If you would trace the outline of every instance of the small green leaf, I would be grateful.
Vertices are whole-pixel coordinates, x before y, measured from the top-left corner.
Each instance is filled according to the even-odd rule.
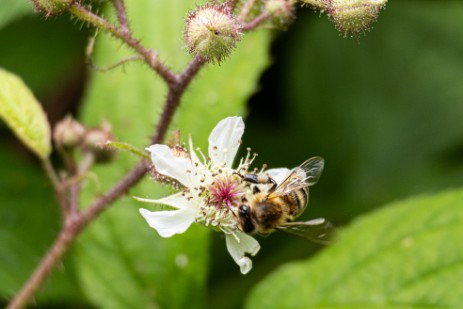
[[[128,143],[122,142],[113,141],[109,141],[104,145],[107,147],[128,152],[145,159],[150,159],[150,156],[143,150]]]
[[[460,308],[463,303],[463,243],[461,239],[463,232],[463,190],[442,193],[428,197],[422,197],[392,204],[367,216],[362,217],[346,228],[338,243],[328,248],[314,259],[285,266],[275,272],[253,290],[247,303],[247,308],[436,308]]]
[[[50,127],[44,112],[40,104],[35,98],[32,93],[19,77],[0,68],[0,116],[13,131],[23,143],[42,159],[47,158],[51,151]]]

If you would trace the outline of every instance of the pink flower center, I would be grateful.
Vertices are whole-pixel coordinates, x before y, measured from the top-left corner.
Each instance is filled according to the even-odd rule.
[[[208,187],[209,195],[209,203],[219,208],[221,207],[225,207],[229,208],[238,206],[244,193],[243,187],[239,176],[234,175],[232,176],[219,176],[215,178],[213,183]]]

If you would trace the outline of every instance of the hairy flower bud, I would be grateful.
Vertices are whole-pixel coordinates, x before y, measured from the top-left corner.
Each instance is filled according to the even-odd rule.
[[[306,4],[310,6],[315,10],[319,11],[322,13],[327,10],[328,6],[329,0],[301,0],[303,4]]]
[[[293,21],[295,17],[295,9],[292,0],[267,0],[265,3],[265,8],[266,12],[270,15],[270,20],[273,25],[277,27],[282,29],[286,29]]]
[[[200,7],[188,14],[184,35],[186,43],[190,53],[201,56],[208,62],[219,62],[229,55],[241,37],[240,24],[235,18],[227,5],[221,4],[213,4]]]
[[[56,15],[61,13],[69,7],[75,0],[32,0],[32,1],[34,5],[37,10],[43,13],[47,16]]]
[[[88,130],[84,137],[83,144],[83,149],[88,152],[93,153],[96,161],[102,163],[110,161],[114,157],[115,153],[115,149],[110,148],[106,146],[106,142],[114,139],[113,135],[112,135],[108,126],[104,126],[103,128],[97,128]]]
[[[346,36],[352,36],[360,34],[368,30],[373,22],[376,20],[380,11],[386,4],[387,0],[329,0],[328,13],[335,24],[337,29]]]
[[[86,130],[84,126],[70,116],[67,117],[57,123],[54,129],[53,136],[55,142],[57,146],[62,149],[72,149],[80,145],[83,139]]]

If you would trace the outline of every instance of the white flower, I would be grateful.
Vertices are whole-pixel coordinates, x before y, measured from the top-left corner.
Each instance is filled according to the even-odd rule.
[[[227,248],[231,256],[240,267],[242,273],[246,274],[252,267],[252,262],[249,256],[254,256],[260,249],[259,244],[253,237],[239,231],[234,211],[239,205],[243,196],[250,194],[249,186],[244,185],[242,179],[236,171],[247,170],[252,160],[249,155],[240,161],[239,167],[232,169],[232,165],[239,147],[244,130],[244,123],[241,117],[230,117],[222,120],[218,123],[209,136],[208,159],[200,151],[201,161],[193,147],[191,137],[189,141],[189,155],[180,155],[167,146],[159,144],[153,145],[147,148],[151,155],[152,161],[157,173],[173,179],[185,188],[180,192],[164,198],[156,200],[135,198],[140,201],[171,206],[177,210],[156,211],[152,212],[143,208],[139,211],[152,228],[156,229],[160,236],[167,237],[185,232],[193,222],[199,223],[225,233]]]

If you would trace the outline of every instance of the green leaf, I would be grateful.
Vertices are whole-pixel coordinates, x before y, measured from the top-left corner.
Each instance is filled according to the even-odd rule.
[[[35,98],[32,93],[19,77],[0,68],[0,116],[14,132],[23,143],[42,159],[48,157],[51,151],[50,128],[48,121],[40,104]]]
[[[150,229],[137,210],[148,205],[133,200],[131,196],[158,198],[171,193],[154,183],[147,176],[128,196],[119,201],[100,217],[84,234],[78,247],[77,261],[83,288],[88,296],[95,305],[106,308],[144,308],[158,306],[162,308],[203,308],[208,262],[209,233],[207,229],[194,225],[185,233],[168,239],[161,239],[154,229]],[[232,56],[219,66],[206,66],[190,86],[170,129],[181,129],[184,139],[190,132],[196,146],[206,147],[209,133],[218,121],[224,117],[244,113],[246,100],[253,91],[261,71],[268,63],[267,50],[270,38],[266,32],[247,34]],[[163,82],[145,66],[139,63],[132,63],[105,73],[96,73],[92,76],[86,99],[83,120],[93,126],[105,118],[112,124],[116,138],[140,148],[147,146],[162,107],[167,90]],[[146,0],[126,2],[134,34],[145,46],[158,50],[161,60],[179,72],[192,58],[187,54],[182,42],[182,33],[188,10],[193,8],[198,1],[153,1]],[[98,36],[94,60],[98,66],[107,66],[133,53],[121,46],[120,42],[101,34]],[[111,167],[95,168],[103,190],[111,186],[133,166],[136,160],[132,156],[120,155]],[[87,203],[95,196],[88,192],[83,204]],[[230,257],[229,263],[234,264]]]
[[[2,2],[0,5],[0,29],[2,28],[10,22],[24,15],[33,13],[31,1],[23,0],[2,0]]]
[[[463,243],[460,238],[463,233],[463,190],[455,190],[430,196],[416,198],[392,204],[378,211],[360,218],[344,230],[338,243],[326,249],[312,260],[286,265],[275,272],[253,290],[247,303],[247,308],[448,308],[460,308],[463,301],[463,287],[461,280],[463,273]]]

